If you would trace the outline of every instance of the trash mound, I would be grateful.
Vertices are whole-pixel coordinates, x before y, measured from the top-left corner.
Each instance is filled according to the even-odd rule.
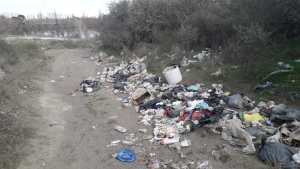
[[[123,62],[116,66],[106,67],[98,77],[101,83],[109,83],[113,88],[113,92],[120,97],[121,102],[126,106],[132,105],[136,107],[136,111],[140,114],[139,123],[144,125],[153,127],[153,136],[150,141],[164,145],[177,144],[184,146],[191,146],[191,141],[182,135],[209,124],[212,130],[221,135],[223,139],[234,145],[243,145],[241,151],[248,154],[253,154],[259,151],[258,156],[262,161],[274,164],[284,162],[287,168],[299,167],[300,155],[283,149],[300,146],[300,110],[289,108],[282,104],[276,105],[273,101],[256,103],[248,97],[238,93],[234,94],[223,90],[223,84],[214,84],[208,87],[203,84],[192,84],[188,85],[180,84],[182,78],[178,67],[173,65],[171,76],[165,77],[169,83],[163,82],[161,77],[147,72],[143,57],[128,63]],[[279,152],[286,152],[280,155],[286,158],[274,155]],[[261,142],[262,138],[266,138],[266,142]],[[163,74],[167,76],[165,71]],[[171,70],[169,68],[164,70]]]

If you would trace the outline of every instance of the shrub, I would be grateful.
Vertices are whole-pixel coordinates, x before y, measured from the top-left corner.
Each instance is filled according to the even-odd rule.
[[[111,48],[120,49],[124,47],[133,48],[139,43],[146,43],[161,44],[171,39],[173,44],[177,44],[183,48],[187,49],[204,48],[208,47],[213,48],[217,48],[220,46],[225,46],[230,41],[238,39],[249,38],[255,41],[255,38],[266,39],[270,37],[273,41],[292,38],[299,37],[300,33],[300,2],[296,0],[277,1],[271,0],[259,1],[261,0],[233,0],[229,1],[217,0],[213,1],[205,0],[135,0],[131,1],[125,0],[110,4],[110,13],[103,16],[101,23],[101,37],[104,45]],[[246,33],[248,37],[243,37]]]

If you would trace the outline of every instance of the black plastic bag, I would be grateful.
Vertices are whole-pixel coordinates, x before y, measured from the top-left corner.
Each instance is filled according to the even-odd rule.
[[[156,109],[160,107],[161,106],[159,106],[156,104],[162,101],[159,99],[154,99],[152,100],[151,100],[142,104],[141,106],[140,104],[140,110],[152,109]]]
[[[281,124],[291,122],[295,120],[300,120],[300,110],[298,109],[288,108],[287,106],[283,105],[276,105],[278,106],[274,106],[271,113],[270,118],[272,121]]]
[[[259,159],[269,164],[271,164],[277,167],[281,167],[283,169],[299,169],[299,165],[298,165],[293,161],[292,157],[294,153],[292,152],[291,147],[288,146],[284,144],[278,143],[263,143],[259,151],[258,155]]]

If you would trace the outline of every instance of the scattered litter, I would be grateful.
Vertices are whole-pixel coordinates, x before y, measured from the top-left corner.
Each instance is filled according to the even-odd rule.
[[[272,82],[267,81],[263,84],[259,84],[255,87],[255,91],[261,91],[272,88],[272,84],[273,86]]]
[[[55,121],[51,123],[50,122],[49,127],[51,127],[59,125],[59,123]]]
[[[300,164],[300,150],[299,152],[293,155],[292,157],[295,162],[299,164]]]
[[[278,105],[274,105],[272,108],[271,114],[270,117],[271,121],[272,121],[276,122],[280,124],[292,122],[295,120],[296,120],[300,121],[300,109],[297,109],[289,108],[285,105],[284,104],[280,104]]]
[[[116,159],[122,162],[129,162],[127,163],[134,162],[136,160],[136,156],[133,150],[127,149],[122,149],[117,152]]]
[[[281,134],[280,132],[277,132],[275,135],[271,136],[266,139],[266,142],[271,143],[279,143],[280,142]]]
[[[142,133],[147,133],[147,129],[139,129],[138,131]]]
[[[110,147],[117,146],[120,142],[121,144],[121,140],[115,140],[113,141],[108,145],[105,147]]]
[[[80,84],[80,91],[82,91],[84,93],[91,93],[95,91],[98,87],[98,81],[94,80],[83,80]]]
[[[189,60],[187,60],[189,59],[184,56],[180,64],[180,66],[185,67],[189,66],[190,64]]]
[[[160,161],[157,159],[153,159],[155,160],[150,160],[149,168],[152,169],[160,169]]]
[[[240,94],[234,94],[236,95],[229,96],[228,99],[228,104],[230,107],[237,108],[243,108],[243,104],[242,97]]]
[[[269,163],[282,168],[285,169],[296,169],[299,167],[293,160],[292,155],[293,157],[293,152],[292,152],[290,147],[286,145],[279,143],[263,143],[262,146],[259,151],[258,158],[267,163]]]
[[[182,81],[182,76],[179,68],[176,64],[175,66],[171,66],[164,69],[163,73],[168,83],[168,84],[172,85],[176,85],[178,83]]]
[[[222,75],[222,69],[220,67],[216,72],[212,73],[211,72],[211,76],[220,77],[218,76]]]
[[[138,137],[134,134],[136,133],[131,133],[127,135],[123,141],[122,139],[122,144],[127,145],[134,145],[135,143],[138,139]]]
[[[203,50],[202,52],[198,53],[198,54],[193,56],[193,58],[198,59],[199,62],[202,62],[205,58],[209,56],[210,54],[209,50]]]
[[[179,137],[175,137],[173,138],[165,138],[161,140],[161,144],[167,145],[170,144],[178,143],[180,138]]]
[[[249,122],[256,123],[260,122],[264,120],[264,117],[259,114],[260,113],[256,113],[250,114],[247,113],[243,114],[243,120],[244,118],[245,122]]]
[[[151,96],[149,92],[144,88],[139,88],[131,95],[133,96],[131,96],[134,103],[137,104],[141,103],[143,100]]]
[[[147,136],[143,136],[143,140],[150,140],[154,137],[151,135],[145,135]]]
[[[127,129],[121,126],[117,125],[114,127],[115,130],[121,133],[126,133],[127,131]]]
[[[191,140],[187,139],[184,139],[184,140],[180,142],[181,147],[187,147],[191,146]]]
[[[212,131],[217,134],[220,134],[223,139],[228,141],[235,150],[239,147],[242,147],[241,151],[247,154],[253,154],[257,152],[254,143],[260,144],[261,138],[268,138],[266,144],[281,144],[287,146],[300,146],[300,122],[296,123],[295,120],[300,121],[300,110],[287,107],[286,105],[276,104],[272,101],[260,102],[258,104],[243,94],[232,94],[228,91],[223,91],[223,84],[212,84],[210,87],[203,84],[191,84],[189,83],[181,84],[182,77],[179,66],[175,66],[167,67],[163,72],[167,83],[163,82],[159,76],[148,73],[144,63],[144,58],[142,58],[105,68],[102,73],[96,72],[101,82],[113,87],[113,93],[119,97],[119,101],[126,106],[132,105],[139,114],[139,119],[138,124],[153,128],[152,136],[144,127],[137,130],[143,134],[139,140],[134,134],[126,135],[125,139],[121,141],[122,144],[130,146],[137,146],[141,140],[148,140],[153,144],[160,144],[175,148],[183,159],[187,157],[187,154],[178,150],[189,150],[183,147],[191,147],[192,143],[186,134],[204,126],[211,126]],[[171,162],[165,165],[164,160],[160,160],[156,158],[151,158],[149,164],[150,168],[165,168],[173,166],[173,168],[196,168],[188,165]],[[223,147],[212,151],[212,155],[215,159],[224,163],[231,158],[228,149]],[[197,169],[212,169],[208,160],[195,164]],[[208,50],[195,56],[194,59],[198,62],[203,61],[206,57],[210,55]],[[116,126],[115,130],[125,134],[128,131],[124,127]],[[259,151],[260,155],[265,153],[268,146],[264,145]],[[186,65],[194,62],[185,58],[181,64]],[[214,73],[217,77],[223,73],[221,69]],[[257,89],[262,90],[267,86],[259,86]],[[289,160],[292,160],[292,154],[289,154]],[[279,151],[286,152],[281,150],[275,150]]]
[[[196,168],[197,169],[212,169],[212,168],[209,163],[209,161],[206,161],[202,162],[198,162]]]
[[[255,147],[252,141],[252,136],[247,132],[243,129],[243,127],[242,123],[239,119],[235,118],[234,119],[226,120],[224,121],[222,125],[223,129],[222,133],[222,137],[224,140],[231,141],[234,139],[232,138],[237,138],[241,139],[246,142],[247,146],[243,148],[243,152],[250,154],[252,154],[256,152]]]
[[[130,145],[128,146],[134,145],[134,142],[126,140],[122,140],[122,144],[125,145]]]
[[[57,81],[55,80],[50,80],[51,83],[55,83]]]
[[[199,91],[201,86],[199,85],[201,84],[194,84],[196,85],[191,85],[187,87],[188,92],[189,91],[193,91],[195,92]]]

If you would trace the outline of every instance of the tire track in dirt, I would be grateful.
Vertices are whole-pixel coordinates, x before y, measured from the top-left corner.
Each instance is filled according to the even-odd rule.
[[[52,57],[54,61],[50,64],[50,70],[47,77],[43,77],[41,81],[38,82],[42,89],[42,93],[35,98],[31,98],[32,105],[37,111],[37,116],[32,118],[32,124],[28,124],[36,130],[35,136],[29,141],[29,145],[25,149],[28,156],[20,163],[19,169],[32,169],[47,168],[52,160],[57,154],[66,134],[65,131],[70,132],[66,128],[68,122],[66,122],[65,118],[74,111],[82,109],[80,104],[73,104],[69,101],[71,96],[68,93],[77,88],[80,81],[85,75],[93,75],[95,68],[86,58],[90,53],[88,49],[77,49],[73,50],[65,49],[60,50],[50,50],[45,53],[49,56]],[[76,99],[80,101],[80,98]]]

